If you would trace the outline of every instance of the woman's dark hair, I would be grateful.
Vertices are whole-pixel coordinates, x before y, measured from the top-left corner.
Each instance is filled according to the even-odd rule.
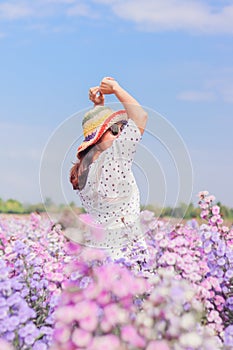
[[[80,160],[75,163],[74,164],[70,171],[70,181],[72,185],[74,190],[81,190],[85,187],[89,171],[89,167],[92,162],[93,162],[93,158],[95,153],[95,148],[93,144],[81,153],[80,154]]]

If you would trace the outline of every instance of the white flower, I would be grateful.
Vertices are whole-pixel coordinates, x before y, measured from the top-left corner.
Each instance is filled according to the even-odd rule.
[[[201,191],[198,193],[198,197],[203,197],[204,195],[204,197],[208,195],[210,193],[207,191]]]
[[[180,324],[183,329],[188,330],[192,329],[195,325],[196,322],[194,316],[192,314],[188,313],[186,314],[184,314],[181,318]]]
[[[181,345],[183,345],[185,347],[190,347],[194,349],[199,349],[202,344],[202,340],[201,336],[197,333],[193,332],[191,332],[181,335],[180,340]]]
[[[5,248],[5,253],[8,254],[12,252],[12,247],[8,246]]]

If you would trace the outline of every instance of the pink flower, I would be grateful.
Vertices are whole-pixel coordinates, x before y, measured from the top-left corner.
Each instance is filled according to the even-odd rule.
[[[118,350],[120,346],[120,342],[117,336],[110,334],[112,335],[96,336],[94,337],[92,342],[91,343],[86,349],[87,350]]]
[[[208,209],[209,205],[206,203],[204,202],[199,205],[201,209],[206,210]]]
[[[13,350],[12,346],[4,340],[2,339],[0,339],[0,349],[9,350]]]
[[[212,287],[210,282],[206,279],[202,281],[201,284],[206,290],[211,290]]]
[[[74,307],[72,306],[60,306],[56,311],[55,315],[57,320],[62,322],[66,324],[68,324],[75,320],[76,312]]]
[[[155,234],[154,239],[158,241],[159,241],[164,238],[164,234],[161,232],[159,232]]]
[[[187,254],[187,256],[186,254],[183,258],[183,261],[187,264],[192,264],[193,262],[193,257]]]
[[[175,265],[176,261],[176,254],[172,253],[168,253],[170,252],[164,254],[164,261],[169,265]]]
[[[85,298],[88,299],[93,299],[98,298],[98,297],[102,291],[104,287],[101,283],[100,284],[98,280],[98,283],[94,284],[95,283],[90,283],[86,289],[85,290]]]
[[[158,227],[158,223],[157,220],[153,220],[149,223],[148,228],[151,230],[153,230],[157,228]]]
[[[57,342],[61,343],[65,343],[68,342],[69,338],[70,338],[71,332],[69,327],[58,327],[60,328],[55,328],[54,333],[54,338]]]
[[[80,256],[84,262],[95,260],[101,260],[101,261],[105,259],[106,258],[106,254],[104,250],[96,248],[85,247],[82,251]]]
[[[184,265],[184,270],[186,274],[189,274],[195,271],[195,267],[196,269],[195,265],[191,264],[186,264],[188,265]]]
[[[208,321],[211,322],[215,322],[218,317],[219,319],[219,315],[218,311],[213,310],[212,309],[207,317]]]
[[[125,310],[121,309],[118,305],[114,304],[110,304],[105,307],[104,310],[105,317],[108,322],[113,325],[115,325],[118,323],[125,323],[127,320],[127,315]]]
[[[212,285],[215,290],[216,291],[221,292],[221,287],[218,279],[214,277],[209,277],[209,281]]]
[[[219,305],[217,306],[224,304],[225,303],[225,299],[221,296],[217,295],[215,297],[214,303],[215,301],[215,305]]]
[[[97,297],[97,301],[99,305],[103,306],[109,303],[111,299],[111,296],[109,292],[105,291],[101,291]]]
[[[201,213],[201,218],[206,218],[208,216],[209,212],[209,210],[203,210]]]
[[[168,346],[167,342],[163,341],[151,341],[146,348],[146,350],[170,350],[172,349]]]
[[[205,201],[209,203],[214,201],[216,199],[215,196],[211,195],[207,197],[206,196]]]
[[[168,241],[165,237],[164,239],[161,239],[159,243],[159,246],[162,248],[166,248],[167,247],[169,242]]]
[[[187,252],[187,248],[183,247],[181,247],[176,250],[178,254],[179,253],[181,255],[185,255]]]
[[[217,219],[217,224],[220,225],[223,223],[223,219],[221,217]]]
[[[220,207],[216,205],[214,206],[213,206],[211,210],[212,210],[213,215],[218,215],[220,212]]]
[[[132,325],[127,325],[123,327],[122,326],[121,335],[123,340],[127,342],[136,347],[143,348],[145,347],[145,340],[140,336]]]
[[[96,316],[98,312],[98,307],[94,302],[86,300],[82,300],[82,301],[76,303],[75,307],[72,307],[75,313],[75,320],[81,321],[80,320],[86,319],[91,315],[92,315]],[[85,290],[85,297],[86,295],[86,288]],[[95,322],[93,321],[92,321],[93,323]]]
[[[96,329],[98,324],[98,320],[97,313],[91,313],[91,311],[89,316],[85,318],[80,320],[79,323],[80,326],[83,330],[91,332],[95,330]]]
[[[56,290],[57,288],[56,284],[54,283],[49,283],[48,290],[52,292]]]
[[[190,274],[189,273],[188,277],[191,281],[196,282],[200,281],[202,278],[200,275],[195,272],[194,272]]]
[[[153,212],[148,210],[143,210],[145,211],[142,211],[140,215],[142,220],[145,221],[150,221],[154,218],[154,214]]]
[[[92,216],[89,214],[80,214],[79,217],[80,220],[83,225],[88,227],[88,230],[90,230],[90,233],[93,238],[98,241],[100,241],[104,239],[105,235],[105,231],[103,225],[96,223]]]
[[[209,194],[209,192],[205,190],[206,191],[200,191],[198,194],[198,196],[202,199]]]
[[[56,272],[55,274],[54,272],[53,279],[55,281],[62,282],[64,278],[64,275],[62,273]]]
[[[85,347],[89,345],[92,338],[92,334],[84,330],[77,328],[76,328],[73,333],[72,336],[72,342],[79,347]]]
[[[79,255],[81,250],[81,245],[80,245],[77,243],[75,243],[71,241],[70,241],[66,243],[64,247],[67,252],[72,255]]]

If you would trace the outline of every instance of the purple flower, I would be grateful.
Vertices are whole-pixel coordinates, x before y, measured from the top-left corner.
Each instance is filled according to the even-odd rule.
[[[4,280],[6,281],[0,282],[0,290],[3,294],[4,295],[10,295],[11,293],[11,282],[8,280]]]
[[[19,293],[15,293],[8,297],[7,301],[6,301],[8,306],[11,306],[19,304],[22,300],[22,298],[21,298]]]
[[[9,322],[8,329],[9,331],[13,331],[17,330],[20,323],[19,317],[17,316],[10,316],[12,317],[8,318]]]
[[[215,254],[213,252],[209,252],[211,253],[207,254],[208,261],[212,261],[211,262],[216,260]]]
[[[30,291],[28,287],[24,287],[22,291],[21,292],[21,296],[24,298],[28,295]]]
[[[12,279],[11,284],[13,289],[16,290],[21,290],[23,287],[23,283],[21,283],[15,279]]]
[[[20,329],[19,333],[21,337],[27,337],[25,336],[30,335],[37,332],[38,334],[38,331],[35,325],[31,322]]]
[[[19,241],[15,241],[14,249],[16,253],[18,253],[20,255],[28,255],[30,251],[29,247],[25,244],[18,240]]]
[[[226,246],[225,242],[221,241],[220,241],[218,245],[217,250],[216,252],[218,256],[224,256],[224,255],[226,251]]]
[[[9,342],[13,341],[15,337],[15,333],[10,331],[11,332],[6,332],[4,336],[5,339]]]
[[[26,336],[24,340],[25,342],[25,344],[30,345],[32,345],[35,341],[35,337],[34,336],[29,334],[29,335]]]
[[[53,333],[53,329],[50,327],[44,326],[40,328],[40,332],[44,333],[42,334],[51,335]]]
[[[0,334],[2,334],[6,332],[7,330],[7,325],[5,321],[6,320],[0,320]]]
[[[229,297],[227,300],[227,301],[229,304],[233,304],[233,297]]]
[[[229,279],[233,278],[233,269],[228,269],[225,273],[225,277]]]
[[[4,260],[2,259],[0,259],[0,269],[5,269],[6,268],[6,264]]]
[[[82,289],[86,288],[89,284],[91,282],[91,278],[87,276],[86,276],[82,278],[79,284],[79,287]]]
[[[30,283],[30,287],[33,288],[38,288],[39,283],[36,281],[32,279]]]
[[[6,300],[5,298],[1,297],[0,298],[0,308],[7,305]]]
[[[0,269],[0,280],[5,280],[8,276],[8,271],[5,267],[4,269]]]
[[[44,342],[40,341],[36,341],[32,348],[32,350],[47,350],[48,348],[46,344]]]
[[[35,311],[28,306],[26,302],[24,305],[20,307],[18,314],[18,316],[19,316],[22,323],[23,323],[27,322],[30,318],[34,318],[36,315]]]
[[[218,265],[220,266],[224,266],[226,262],[227,261],[223,258],[221,258],[217,260]]]
[[[233,347],[233,325],[228,326],[225,330],[224,339],[224,344],[229,347]]]
[[[233,254],[232,250],[230,250],[226,252],[226,255],[229,261],[229,263],[233,263]]]
[[[213,232],[211,238],[212,241],[216,243],[218,243],[220,240],[220,236],[219,232]]]
[[[211,241],[210,240],[206,240],[203,245],[204,251],[206,254],[210,253],[212,248],[212,244],[213,245]]]
[[[17,260],[15,263],[15,267],[18,268],[25,266],[24,265],[23,261],[21,260]]]
[[[9,310],[8,306],[4,306],[6,307],[1,307],[0,310],[0,319],[3,319],[7,317]]]
[[[39,274],[35,273],[34,273],[32,277],[34,281],[35,280],[40,280],[41,278]]]

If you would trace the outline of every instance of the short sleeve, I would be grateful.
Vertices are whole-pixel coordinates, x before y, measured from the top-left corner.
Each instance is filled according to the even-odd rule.
[[[136,148],[138,144],[141,139],[141,134],[139,129],[131,118],[130,120],[129,118],[128,122],[122,131],[118,138],[115,139],[113,143],[109,150],[110,152],[112,151],[113,158],[118,162],[122,162],[123,164],[127,163],[127,165],[132,165],[136,150]]]

